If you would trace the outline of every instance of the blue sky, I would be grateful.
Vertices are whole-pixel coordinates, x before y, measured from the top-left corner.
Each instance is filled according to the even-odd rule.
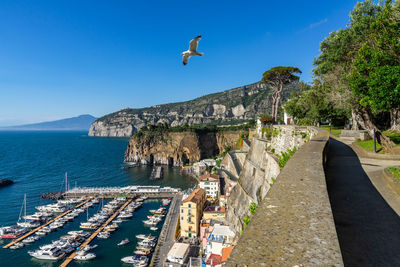
[[[0,126],[51,120],[86,114],[91,114],[98,117],[125,107],[139,107],[186,100],[258,81],[265,70],[275,66],[298,66],[303,72],[301,79],[308,82],[312,80],[311,72],[313,59],[319,54],[319,44],[331,31],[345,27],[351,10],[357,1],[174,1],[60,1],[32,1],[0,0]],[[187,66],[182,65],[180,53],[188,48],[188,41],[199,34],[203,36],[198,50],[205,53],[204,57],[191,58]]]

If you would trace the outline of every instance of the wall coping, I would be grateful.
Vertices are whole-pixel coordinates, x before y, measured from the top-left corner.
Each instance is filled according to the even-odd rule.
[[[317,135],[299,149],[288,162],[281,172],[257,211],[240,237],[237,245],[231,254],[226,266],[269,266],[273,265],[282,266],[343,266],[343,262],[327,190],[323,165],[326,159],[325,155],[327,146],[329,142],[329,135],[327,131],[320,130]]]

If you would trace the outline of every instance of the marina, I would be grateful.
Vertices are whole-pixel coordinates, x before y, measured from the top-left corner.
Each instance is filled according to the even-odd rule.
[[[69,209],[68,211],[67,211],[59,215],[53,219],[52,219],[46,223],[40,226],[17,238],[4,246],[2,247],[5,249],[9,248],[18,242],[22,241],[26,238],[30,236],[36,232],[49,225],[58,219],[59,219],[65,216],[70,213],[75,209],[77,209],[79,208],[88,202],[90,200],[89,198],[74,207],[76,208]]]

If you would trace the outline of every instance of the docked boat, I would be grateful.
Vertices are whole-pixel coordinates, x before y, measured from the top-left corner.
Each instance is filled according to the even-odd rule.
[[[127,238],[123,240],[116,245],[121,246],[122,246],[129,243],[130,242],[128,238]]]
[[[28,229],[18,226],[8,226],[4,227],[1,227],[0,230],[0,237],[3,239],[13,239],[17,238],[22,235],[29,231],[28,230]]]
[[[10,246],[10,249],[14,249],[12,250],[22,248],[25,244],[21,242],[17,243],[13,244],[15,245]]]
[[[171,200],[172,199],[167,198],[169,199],[163,199],[162,202],[163,207],[164,206],[168,206],[170,204]]]
[[[106,239],[110,237],[110,233],[106,232],[100,232],[97,236],[97,237],[102,239]]]
[[[142,255],[146,256],[150,254],[152,252],[148,250],[135,250],[134,253],[138,255]]]
[[[86,245],[82,250],[84,251],[88,251],[96,248],[99,246],[96,244],[92,245]]]
[[[80,228],[83,229],[93,230],[98,228],[100,226],[98,225],[100,224],[96,223],[85,222],[80,224]]]
[[[73,258],[76,260],[82,261],[91,260],[97,257],[96,256],[94,253],[87,253],[84,251],[80,251],[78,252],[77,252],[75,257]]]
[[[121,261],[125,263],[134,264],[134,266],[138,266],[141,267],[147,266],[148,262],[149,261],[147,257],[142,255],[137,255],[133,256],[130,256],[122,258]]]
[[[61,259],[65,257],[67,255],[63,251],[56,247],[54,247],[50,249],[39,250],[33,251],[29,251],[28,254],[33,257],[37,259],[46,260],[51,260],[56,261]]]
[[[148,240],[152,241],[156,240],[156,237],[155,236],[140,234],[135,236],[137,237],[136,238],[144,240]]]
[[[25,244],[29,244],[35,242],[33,241],[37,241],[36,240],[34,237],[30,236],[26,238],[21,241]]]

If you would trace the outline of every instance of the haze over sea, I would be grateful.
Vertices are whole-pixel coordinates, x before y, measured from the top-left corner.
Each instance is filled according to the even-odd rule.
[[[129,140],[125,138],[100,138],[88,137],[86,132],[0,132],[0,178],[12,179],[16,184],[0,189],[0,226],[15,224],[18,219],[24,195],[27,195],[27,214],[35,213],[35,206],[42,205],[50,202],[40,198],[41,193],[59,191],[65,189],[64,180],[65,172],[68,172],[68,179],[71,188],[75,186],[108,186],[149,185],[154,184],[164,186],[178,187],[185,189],[192,187],[195,183],[192,179],[180,175],[179,169],[173,168],[166,169],[165,178],[160,181],[152,181],[148,179],[152,168],[144,166],[132,168],[128,170],[122,170],[125,149]],[[93,251],[98,257],[90,263],[85,263],[84,266],[121,266],[120,257],[133,255],[133,250],[136,244],[135,235],[141,233],[150,233],[149,227],[144,227],[142,222],[146,217],[149,209],[156,208],[161,204],[156,201],[147,201],[140,210],[134,213],[133,219],[122,224],[120,229],[107,240],[93,240],[99,247]],[[79,222],[86,220],[86,214],[83,214],[72,222],[66,224],[61,230],[50,234],[38,241],[19,250],[0,249],[0,266],[57,266],[61,263],[50,265],[48,261],[33,261],[26,251],[36,249],[40,246],[58,238],[68,231],[79,230]],[[131,244],[125,248],[116,247],[117,243],[127,237],[131,240]],[[89,210],[89,216],[98,210],[98,206]],[[72,266],[78,266],[75,262]]]

